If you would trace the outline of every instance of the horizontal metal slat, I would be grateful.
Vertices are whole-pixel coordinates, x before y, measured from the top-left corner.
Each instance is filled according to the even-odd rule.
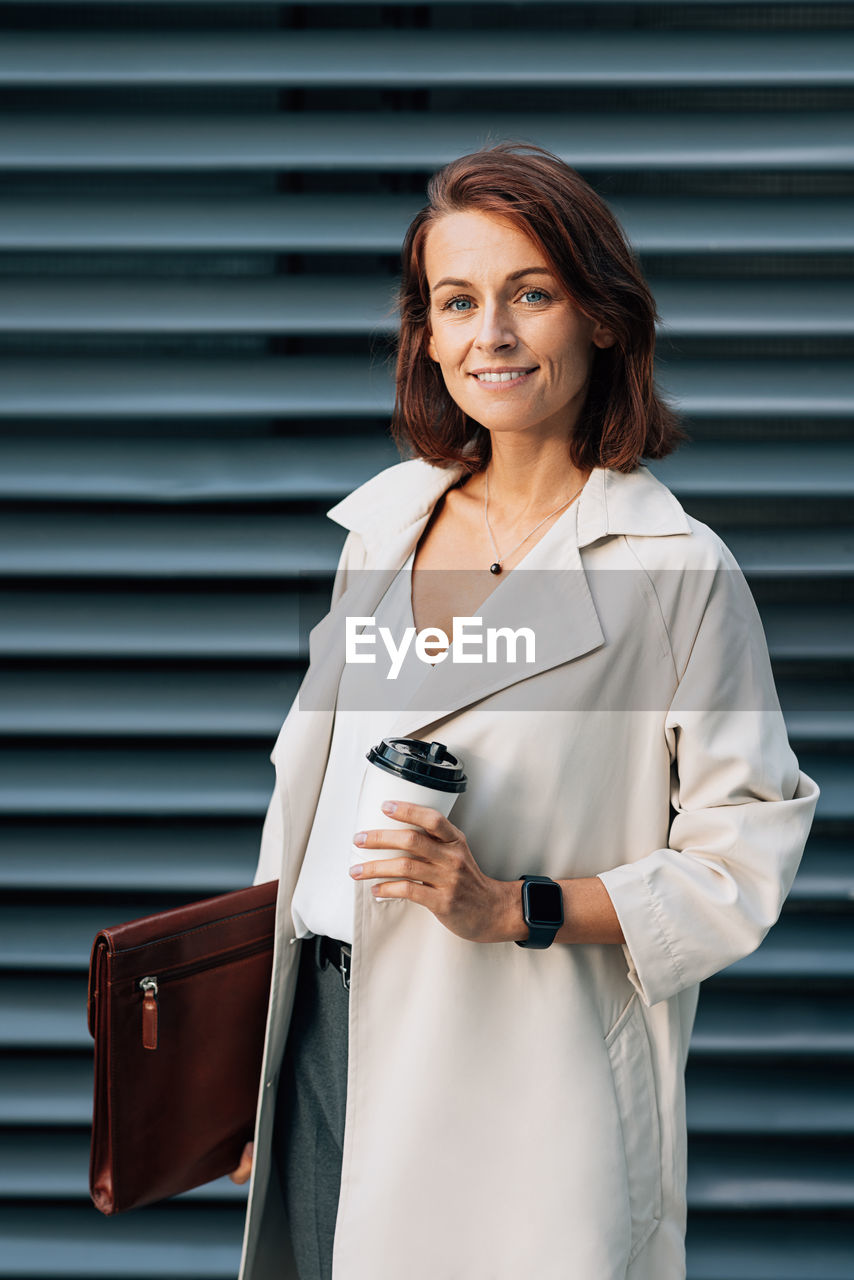
[[[835,743],[854,748],[854,685],[844,681],[814,680],[792,680],[784,678],[777,681],[777,691],[784,711],[789,737],[800,746]]]
[[[366,417],[387,417],[393,405],[391,360],[317,356],[255,357],[104,358],[82,357],[0,359],[0,379],[4,387],[0,419],[52,418],[57,422],[123,418],[129,420],[165,416],[214,422],[235,417],[357,420]],[[733,418],[839,420],[854,416],[854,372],[845,360],[756,359],[736,360],[668,360],[656,368],[663,390],[688,417],[712,420]]]
[[[91,1124],[93,1100],[93,1064],[91,1055],[50,1055],[26,1053],[4,1058],[0,1063],[0,1125],[10,1129],[40,1126],[62,1128]]]
[[[61,824],[6,821],[0,859],[0,889],[30,891],[36,882],[47,893],[63,891],[148,894],[152,881],[165,892],[186,894],[198,899],[248,885],[254,873],[259,850],[260,831],[255,820],[225,824],[222,820],[205,823],[197,819],[190,825],[160,822],[141,825],[137,820],[74,824],[65,819]],[[854,901],[854,860],[851,856],[852,840],[812,834],[787,901],[807,907],[816,904],[844,905]]]
[[[588,88],[799,87],[846,87],[854,83],[854,42],[849,31],[760,31],[588,30],[539,32],[528,30],[447,32],[421,28],[415,40],[407,29],[336,30],[334,42],[325,31],[247,31],[7,32],[0,58],[0,86],[7,88],[216,86],[221,88],[262,87],[362,88],[479,86]]]
[[[155,1275],[160,1280],[233,1280],[239,1268],[245,1204],[197,1204],[186,1198],[177,1209],[175,1205],[147,1207],[144,1213],[129,1213],[104,1220],[90,1203],[74,1206],[52,1205],[48,1215],[43,1205],[10,1204],[0,1207],[0,1230],[4,1243],[0,1265],[0,1276],[18,1280],[149,1280]]]
[[[43,1206],[11,1204],[0,1208],[0,1231],[4,1240],[0,1276],[16,1280],[82,1280],[149,1280],[154,1274],[161,1280],[232,1280],[238,1269],[244,1205],[196,1204],[183,1199],[180,1206],[148,1207],[143,1214],[118,1215],[106,1222],[87,1204],[52,1206],[48,1217]],[[854,1247],[854,1223],[828,1215],[810,1218],[708,1215],[691,1216],[688,1229],[688,1280],[850,1280],[850,1261]]]
[[[850,1065],[785,1065],[762,1063],[751,1066],[738,1062],[724,1064],[689,1060],[686,1079],[688,1125],[690,1135],[736,1135],[753,1134],[759,1137],[789,1135],[840,1136],[854,1134],[854,1094],[851,1090]],[[76,1108],[84,1111],[89,1098],[84,1095]]]
[[[171,115],[166,119],[119,113],[53,116],[16,114],[0,127],[0,166],[21,171],[178,172],[182,175],[227,170],[415,172],[433,169],[494,139],[513,138],[538,142],[584,172],[657,170],[751,172],[797,169],[804,171],[849,169],[854,163],[854,112],[763,113],[640,113],[596,115],[592,113],[491,115],[401,112],[383,117],[370,113],[325,113],[289,118],[266,113]]]
[[[58,905],[39,903],[29,906],[0,906],[0,920],[3,924],[3,938],[0,942],[0,967],[35,972],[87,972],[93,943],[98,932],[165,909],[173,904],[164,894],[162,898],[144,904],[139,901],[115,901],[108,903],[78,905],[76,901]],[[41,932],[39,937],[28,936],[35,927]]]
[[[296,584],[292,593],[261,591],[251,592],[217,591],[178,593],[112,591],[0,590],[0,656],[73,659],[94,657],[168,659],[177,658],[263,660],[298,656],[299,588]]]
[[[346,334],[367,337],[375,332],[395,333],[394,300],[395,281],[375,277],[335,279],[321,276],[243,280],[144,281],[128,279],[0,281],[0,333],[132,333],[161,334],[245,332],[308,335]]]
[[[833,915],[811,915],[796,913],[784,913],[757,950],[708,979],[709,985],[752,980],[765,981],[794,980],[837,981],[854,979],[854,952],[851,947],[852,915],[841,912]]]
[[[767,1061],[771,1066],[784,1060],[854,1060],[854,1008],[851,1001],[840,1000],[838,989],[811,984],[809,994],[764,986],[760,991],[747,984],[717,988],[706,982],[701,991],[691,1047],[691,1061],[729,1062],[734,1059]],[[4,975],[0,990],[0,1048],[17,1050],[89,1051],[93,1045],[86,1026],[86,972],[82,964],[72,970],[35,969],[29,972]],[[135,917],[146,914],[150,899],[141,897],[132,912]],[[100,918],[117,924],[107,906]],[[195,889],[182,900],[189,901],[212,893],[196,894]],[[169,882],[162,883],[165,892],[172,888]],[[220,885],[209,886],[216,893]]]
[[[126,668],[74,671],[51,669],[20,669],[0,674],[0,735],[19,738],[84,739],[88,737],[179,738],[259,739],[276,733],[297,691],[307,654],[295,669],[286,669],[285,658],[299,663],[300,655],[295,634],[283,638],[280,661],[265,667],[256,662],[250,670],[208,664],[194,671]],[[837,743],[854,748],[854,685],[847,681],[780,681],[776,684],[790,738],[799,745]],[[313,626],[326,612],[320,603],[309,621]],[[383,670],[383,647],[378,646],[376,659]]]
[[[847,491],[854,496],[854,442],[818,442],[806,437],[802,442],[781,441],[756,443],[750,441],[690,442],[665,459],[650,461],[649,470],[677,493],[683,502],[697,499],[750,497],[758,501],[768,498],[779,501],[840,494]]]
[[[96,199],[63,194],[62,199],[45,200],[22,197],[0,197],[0,248],[7,250],[178,250],[191,253],[213,249],[255,251],[399,252],[407,224],[424,202],[417,197],[389,193],[380,197],[336,193],[333,197],[296,195],[248,197],[218,194],[216,199],[172,195],[124,197],[106,194]],[[848,202],[842,202],[835,218],[831,201],[829,236],[845,235],[836,218],[844,221]],[[803,226],[805,221],[798,212],[791,215],[796,226]],[[818,218],[827,202],[815,204]],[[853,232],[845,242],[854,240]]]
[[[687,1236],[688,1280],[850,1280],[850,1263],[854,1250],[854,1223],[829,1215],[740,1215],[711,1213],[689,1217]]]
[[[69,903],[58,906],[47,904],[0,906],[0,967],[36,971],[84,970],[88,965],[92,942],[99,929],[157,911],[156,903],[142,909],[132,901],[113,903],[109,906]],[[784,913],[756,951],[708,980],[710,985],[736,984],[755,981],[808,980],[818,982],[850,981],[854,976],[854,956],[850,947],[851,915],[841,912],[809,914]],[[272,790],[272,781],[264,796],[265,805]]]
[[[718,531],[732,551],[748,579],[767,579],[773,581],[785,578],[808,580],[817,577],[847,579],[854,576],[854,533],[847,526],[820,528],[809,527],[760,529],[720,525]]]
[[[344,422],[363,415],[387,417],[393,398],[390,370],[380,362],[348,357],[197,358],[184,356],[175,359],[71,358],[51,357],[45,360],[26,358],[0,360],[0,379],[4,380],[6,393],[0,409],[0,418],[48,417],[59,420],[125,417],[129,419],[165,415],[207,421],[229,420],[236,415],[248,417],[340,418]]]
[[[170,751],[151,747],[123,750],[79,746],[67,749],[20,747],[0,750],[0,815],[27,817],[93,816],[116,817],[124,814],[158,818],[195,817],[262,818],[272,791],[273,775],[264,748],[207,750],[201,743],[195,749]]]
[[[334,198],[304,194],[248,197],[220,195],[214,200],[175,195],[89,198],[63,194],[49,201],[22,197],[0,197],[0,250],[115,250],[196,252],[218,250],[399,254],[406,227],[424,200],[390,193],[379,196],[336,193]],[[854,249],[854,200],[830,196],[812,197],[681,196],[675,193],[666,197],[621,196],[607,199],[641,254],[699,254],[714,258],[722,254],[811,254],[846,253]]]
[[[0,735],[45,737],[50,739],[121,736],[140,738],[217,738],[244,739],[274,738],[296,694],[299,683],[299,673],[284,670],[281,662],[278,667],[252,670],[142,671],[127,670],[10,672],[0,674]]]
[[[742,1213],[749,1210],[848,1209],[854,1206],[851,1155],[815,1141],[788,1139],[786,1151],[767,1153],[746,1142],[723,1142],[697,1137],[693,1140],[688,1171],[688,1200],[691,1211],[723,1210]],[[9,1199],[81,1199],[87,1197],[88,1138],[86,1134],[15,1133],[0,1134],[0,1194]],[[227,1177],[197,1188],[181,1197],[182,1203],[218,1202],[225,1205],[245,1202],[246,1189],[235,1186]]]
[[[245,280],[141,281],[137,279],[29,280],[0,281],[0,333],[147,334],[221,334],[244,333],[315,336],[345,335],[363,337],[397,333],[395,282],[366,278],[297,277]],[[801,338],[854,336],[854,286],[848,281],[804,280],[652,280],[650,284],[663,320],[659,333],[666,338],[727,337]]]
[[[0,888],[30,891],[36,883],[43,892],[149,893],[153,882],[164,892],[186,895],[186,901],[197,900],[251,884],[260,849],[260,829],[256,819],[228,823],[195,821],[191,824],[122,822],[40,824],[35,822],[5,823],[3,845],[0,855]]]
[[[786,1138],[783,1142],[766,1140],[759,1147],[748,1138],[740,1142],[725,1139],[694,1136],[689,1157],[688,1185],[689,1205],[695,1211],[749,1212],[759,1210],[778,1212],[803,1210],[854,1209],[854,1159],[849,1148],[837,1148],[815,1140]]]
[[[181,595],[150,589],[131,593],[118,588],[101,591],[0,589],[0,656],[36,659],[53,658],[74,659],[94,657],[164,659],[276,660],[305,658],[297,645],[301,594],[298,582],[291,593],[262,591],[197,590]],[[854,660],[854,631],[850,608],[845,604],[803,607],[795,601],[791,604],[762,604],[761,617],[773,661],[821,663]],[[319,582],[309,601],[307,593],[302,608],[326,607],[328,601]]]
[[[368,434],[287,438],[180,439],[98,438],[51,439],[0,437],[0,499],[69,502],[197,503],[289,501],[335,502],[385,468],[402,460],[386,431]],[[682,501],[749,498],[757,501],[780,502],[807,497],[854,497],[854,446],[849,442],[795,442],[756,443],[736,441],[688,444],[667,459],[648,463],[649,470],[675,491]]]
[[[854,838],[835,838],[818,834],[811,834],[804,857],[789,896],[790,903],[803,903],[836,901],[854,904]]]
[[[851,281],[785,280],[657,280],[653,277],[650,282],[662,320],[660,335],[674,339],[698,337],[845,337],[854,335],[854,286]]]
[[[762,604],[761,615],[770,653],[775,661],[815,662],[850,661],[854,658],[854,629],[850,605],[840,600],[839,605],[826,607],[811,605],[807,609],[795,602],[790,605]]]
[[[245,436],[226,440],[88,439],[82,436],[70,440],[0,439],[0,497],[15,500],[90,502],[266,502],[327,502],[330,506],[381,470],[400,461],[400,455],[386,433],[377,432],[375,436],[364,435],[254,439]],[[826,468],[829,477],[840,474],[832,456]]]
[[[749,984],[725,986],[706,981],[701,989],[691,1043],[691,1058],[698,1062],[708,1060],[716,1062],[748,1057],[773,1063],[789,1060],[828,1058],[854,1059],[854,1002],[840,998],[838,989],[810,982],[808,990],[760,987]]]
[[[0,1134],[0,1197],[7,1200],[88,1199],[89,1134],[69,1132],[7,1131]],[[183,1194],[172,1202],[183,1205],[216,1201],[222,1208],[245,1204],[248,1188],[233,1183],[226,1175]]]
[[[123,578],[177,581],[184,579],[251,580],[307,579],[312,575],[332,575],[344,538],[344,530],[324,518],[242,514],[238,524],[231,515],[215,516],[197,512],[160,512],[141,516],[118,512],[112,516],[72,513],[62,516],[36,514],[0,515],[0,575],[10,579],[90,579]],[[757,528],[719,523],[719,531],[749,579],[814,578],[847,581],[854,576],[854,533],[843,526]]]
[[[344,539],[344,529],[323,518],[262,515],[252,512],[239,518],[165,513],[154,519],[149,515],[88,515],[76,517],[0,515],[0,574],[11,577],[124,578],[175,581],[187,578],[215,580],[224,584],[230,579],[305,580],[312,574],[329,575],[334,571]]]
[[[93,1043],[86,1023],[87,973],[78,971],[73,973],[4,974],[0,996],[0,1047],[5,1051],[91,1051]]]
[[[848,1065],[780,1065],[694,1063],[689,1060],[687,1075],[687,1103],[689,1135],[826,1136],[854,1134],[854,1106]],[[91,1055],[35,1055],[27,1052],[0,1061],[0,1124],[12,1130],[44,1126],[62,1130],[91,1124],[92,1114],[93,1065]]]

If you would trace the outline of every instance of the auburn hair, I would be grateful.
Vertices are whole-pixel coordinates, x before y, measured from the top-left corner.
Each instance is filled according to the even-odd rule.
[[[470,475],[484,469],[492,452],[489,432],[457,406],[446,389],[441,370],[428,354],[430,295],[424,264],[426,235],[433,224],[446,214],[471,210],[502,217],[536,244],[581,313],[605,325],[616,336],[613,347],[595,348],[587,394],[568,446],[572,464],[584,471],[597,465],[632,472],[641,458],[662,458],[690,438],[680,425],[676,414],[660,397],[654,385],[653,362],[657,314],[655,302],[626,237],[613,213],[580,174],[544,148],[524,142],[503,141],[456,159],[433,175],[427,186],[428,203],[414,217],[404,238],[399,303],[400,322],[396,364],[396,396],[391,428],[397,446],[437,466],[460,463]]]

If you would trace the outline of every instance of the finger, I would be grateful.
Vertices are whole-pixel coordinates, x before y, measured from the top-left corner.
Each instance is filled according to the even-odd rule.
[[[397,858],[371,862],[351,867],[350,874],[355,879],[366,881],[392,877],[403,877],[408,880],[419,881],[435,888],[435,879],[432,865],[427,860],[414,857],[405,856]]]
[[[372,896],[379,900],[389,898],[404,899],[426,907],[431,910],[435,910],[439,901],[437,890],[431,886],[407,879],[399,879],[383,884],[372,886]]]
[[[381,808],[396,821],[410,822],[422,828],[434,837],[447,842],[458,839],[462,833],[441,812],[433,807],[416,804],[412,802],[394,801],[384,801]]]
[[[380,829],[354,833],[353,844],[358,848],[384,848],[405,850],[409,855],[430,860],[435,847],[434,837],[419,829],[401,828],[393,830]]]
[[[250,1142],[245,1145],[241,1157],[240,1162],[237,1168],[229,1174],[230,1179],[239,1185],[243,1184],[247,1181],[251,1174],[254,1150],[254,1143]]]

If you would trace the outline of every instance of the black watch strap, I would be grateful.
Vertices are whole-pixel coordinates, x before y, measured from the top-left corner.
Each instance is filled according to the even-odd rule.
[[[534,949],[546,949],[552,944],[557,933],[563,923],[563,908],[562,893],[557,883],[547,876],[525,875],[519,878],[523,882],[522,891],[523,914],[528,930],[528,937],[526,941],[516,941],[517,946]],[[525,908],[526,898],[524,891],[524,882],[531,882],[554,885],[556,890],[559,903],[559,917],[553,924],[538,923],[530,919],[528,912]]]

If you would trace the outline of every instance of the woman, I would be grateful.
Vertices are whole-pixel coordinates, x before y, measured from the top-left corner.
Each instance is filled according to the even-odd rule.
[[[272,752],[277,783],[264,826],[256,883],[279,878],[274,974],[256,1128],[234,1180],[251,1179],[240,1280],[511,1280],[677,1280],[684,1275],[686,1132],[683,1074],[700,981],[755,949],[777,918],[802,853],[819,794],[789,748],[758,613],[730,550],[639,463],[669,453],[683,436],[652,386],[655,305],[609,209],[574,171],[538,147],[501,144],[458,160],[436,175],[404,242],[395,438],[416,455],[366,482],[327,513],[348,530],[328,615],[311,633],[311,667]],[[396,699],[356,727],[362,677],[341,648],[347,617],[451,632],[463,615],[527,625],[538,641],[533,662],[461,666],[462,645],[435,636],[421,675],[411,662]],[[352,822],[366,748],[385,735],[439,739],[464,762],[469,784],[447,819],[430,807],[399,804],[389,820],[406,828],[355,833]],[[542,901],[524,907],[520,876],[545,877]],[[346,878],[353,840],[363,848],[362,866]],[[406,855],[378,861],[393,846]]]

